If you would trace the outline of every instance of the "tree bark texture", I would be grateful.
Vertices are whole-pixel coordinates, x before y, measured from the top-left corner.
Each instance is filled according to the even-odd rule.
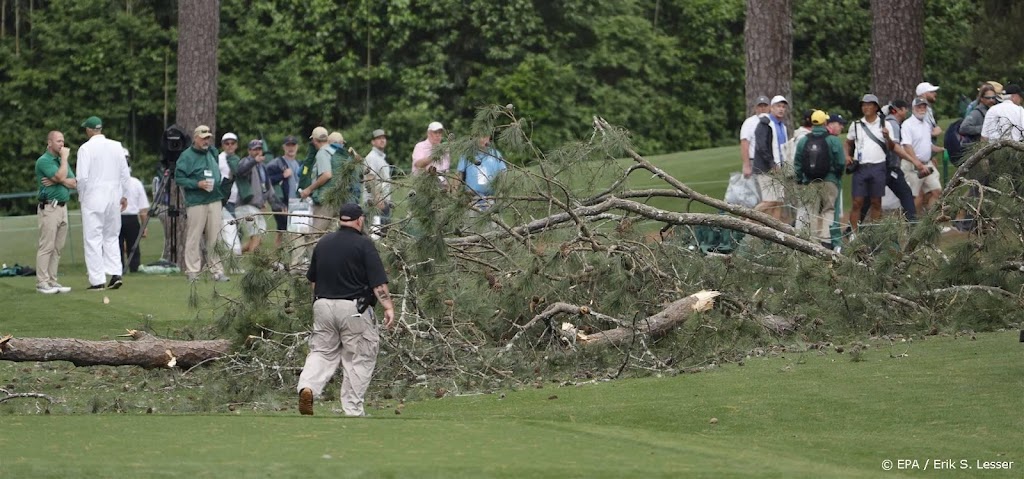
[[[147,369],[176,367],[184,369],[190,368],[202,362],[227,355],[230,351],[231,342],[227,340],[206,340],[184,341],[160,339],[139,331],[129,331],[132,341],[92,341],[73,339],[35,338],[14,338],[9,336],[0,340],[0,360],[19,362],[52,361],[68,361],[78,366],[94,366],[101,365],[118,366],[127,365],[140,366]]]
[[[721,294],[716,291],[700,291],[684,298],[674,301],[661,311],[636,323],[636,329],[624,326],[587,335],[577,332],[577,345],[585,347],[592,347],[610,345],[617,345],[629,343],[636,334],[648,336],[657,336],[665,333],[683,324],[693,313],[707,311],[714,307],[714,298]]]
[[[909,101],[914,98],[916,85],[923,80],[924,48],[924,0],[871,0],[872,24],[872,40],[871,45],[872,67],[872,91],[883,103],[898,99]],[[932,83],[939,83],[933,79]]]
[[[179,9],[176,98],[176,122],[191,134],[192,130],[199,125],[208,125],[212,131],[216,132],[216,117],[218,68],[217,55],[219,40],[219,2],[204,0],[180,0]]]
[[[207,0],[179,0],[176,100],[176,122],[189,134],[199,125],[207,125],[214,133],[214,138],[218,138],[216,131],[218,65],[217,56],[219,41],[219,2]],[[175,263],[184,271],[184,252],[187,230],[187,222],[183,202],[175,207],[180,213],[174,226],[177,247],[171,252],[169,241],[165,239],[165,259]],[[173,183],[172,190],[177,193],[179,188]],[[170,228],[166,227],[165,238],[171,238],[167,233]],[[181,195],[171,195],[176,198]]]
[[[754,104],[758,96],[764,95],[770,98],[775,95],[784,95],[793,106],[794,100],[791,95],[793,44],[792,5],[791,0],[747,0],[744,33],[744,40],[746,56],[745,85],[748,114],[752,113]]]

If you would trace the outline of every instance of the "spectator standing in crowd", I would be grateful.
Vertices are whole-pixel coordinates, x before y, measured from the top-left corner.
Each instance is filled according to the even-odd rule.
[[[964,139],[961,146],[978,141],[981,137],[984,121],[989,109],[999,103],[999,96],[990,82],[982,85],[979,89],[979,93],[973,108],[969,108],[967,114],[963,120],[959,128],[959,133]]]
[[[942,147],[933,145],[931,133],[934,129],[927,123],[928,101],[923,98],[916,98],[913,102],[912,116],[902,123],[902,141],[904,148],[913,153],[914,157],[917,161],[909,164],[905,162],[902,166],[908,183],[915,197],[915,205],[917,212],[921,212],[936,200],[941,192],[941,187],[938,170],[932,165],[932,154],[943,151]]]
[[[362,184],[364,171],[361,161],[354,149],[346,147],[345,140],[341,132],[335,131],[329,135],[330,145],[332,149],[331,164],[333,175],[337,179],[332,180],[340,183],[345,189],[338,192],[344,194],[344,203],[351,203],[358,204],[363,203],[361,199],[363,186]]]
[[[330,145],[328,131],[323,127],[315,127],[310,135],[310,139],[317,150],[315,157],[315,162],[310,172],[311,184],[300,192],[301,199],[311,198],[313,204],[311,212],[314,216],[311,227],[315,233],[324,233],[334,229],[332,226],[334,214],[321,202],[321,193],[326,190],[325,186],[329,183],[333,176],[331,164],[331,157],[334,151]]]
[[[363,235],[364,214],[357,204],[345,204],[340,209],[340,229],[320,238],[314,249],[307,275],[313,290],[313,331],[309,339],[310,350],[298,381],[299,410],[302,415],[313,415],[313,399],[320,395],[340,364],[343,369],[343,377],[340,394],[342,410],[346,416],[365,416],[364,397],[373,373],[379,348],[379,333],[372,306],[378,299],[383,306],[385,327],[392,328],[394,321],[394,308],[388,288],[388,279],[378,253],[372,241]]]
[[[371,222],[371,229],[374,234],[380,234],[380,226],[390,224],[393,205],[391,198],[391,168],[386,159],[386,151],[388,139],[385,130],[377,129],[372,132],[372,149],[365,157],[366,171],[365,182],[366,190],[364,197],[367,203],[376,213]]]
[[[1012,84],[1005,88],[1002,102],[990,108],[984,119],[981,135],[983,139],[990,141],[1005,139],[1021,142],[1024,137],[1024,110],[1021,106],[1024,101],[1024,92],[1018,85]]]
[[[235,256],[241,255],[241,247],[238,228],[234,221],[235,217],[234,213],[238,200],[238,191],[234,181],[240,159],[236,153],[238,146],[238,136],[231,131],[223,135],[221,141],[221,150],[218,156],[218,163],[222,180],[220,188],[222,197],[221,201],[222,207],[222,224],[221,235],[224,242]]]
[[[879,115],[881,107],[877,95],[865,94],[859,104],[864,117],[854,122],[848,132],[845,144],[845,164],[852,167],[856,162],[852,177],[852,206],[849,217],[852,230],[857,231],[863,205],[866,201],[870,202],[872,220],[878,220],[881,216],[881,202],[885,193],[887,172],[886,163],[888,132],[885,128],[884,121]]]
[[[121,214],[121,229],[119,237],[119,245],[121,249],[122,262],[126,263],[128,272],[137,272],[141,263],[141,251],[139,241],[147,236],[147,231],[141,231],[141,225],[146,223],[150,206],[143,184],[137,177],[129,176],[127,190],[125,196],[127,200],[127,205]],[[130,164],[130,154],[126,148],[124,153],[126,159]],[[131,171],[129,164],[129,175]]]
[[[248,143],[248,155],[240,161],[237,174],[237,183],[239,203],[235,211],[237,218],[246,220],[238,222],[242,227],[246,240],[242,248],[243,253],[256,251],[260,245],[263,236],[266,232],[266,219],[263,213],[268,203],[274,211],[280,210],[280,205],[276,197],[264,162],[265,158],[262,140],[254,139]]]
[[[770,99],[766,96],[758,96],[755,102],[754,110],[754,114],[749,117],[742,123],[740,131],[740,151],[742,162],[742,171],[745,178],[748,178],[754,174],[752,160],[755,156],[754,141],[755,130],[761,118],[766,117],[769,112]]]
[[[784,194],[783,173],[783,155],[782,146],[786,143],[788,136],[785,126],[782,122],[789,102],[780,94],[772,98],[769,110],[770,114],[760,116],[752,134],[745,139],[752,145],[752,151],[748,150],[751,157],[751,171],[757,180],[761,195],[761,201],[754,209],[768,214],[781,221],[784,215],[782,208],[785,198]]]
[[[847,120],[838,114],[830,114],[827,121],[826,128],[831,135],[839,136],[841,134],[847,123]]]
[[[235,186],[235,176],[237,172],[240,159],[236,152],[238,147],[238,138],[235,133],[229,132],[223,135],[221,142],[222,149],[218,156],[218,164],[222,180],[220,188],[222,199],[222,204],[233,217],[234,211],[237,204],[237,189]]]
[[[205,237],[207,263],[215,281],[230,281],[224,272],[216,247],[222,222],[222,204],[221,178],[217,160],[210,148],[212,133],[208,126],[200,125],[194,130],[192,145],[180,154],[175,170],[175,182],[182,188],[187,209],[187,227],[185,253],[185,271],[189,281],[196,281],[201,270],[202,260],[200,241]]]
[[[121,214],[127,205],[126,192],[130,175],[122,144],[106,138],[102,133],[102,122],[100,118],[93,116],[86,119],[82,124],[88,139],[79,149],[77,155],[78,188],[81,205],[86,264],[90,286],[89,290],[117,289],[121,286],[123,269],[118,241],[121,228]],[[110,275],[109,284],[106,275]]]
[[[66,287],[56,282],[59,263],[68,232],[68,217],[66,205],[70,198],[70,190],[78,187],[74,172],[68,161],[70,149],[65,146],[63,133],[59,131],[50,131],[47,136],[47,149],[35,162],[35,173],[38,190],[37,220],[39,231],[39,237],[36,260],[37,291],[44,294],[67,293],[71,291],[71,287]]]
[[[426,173],[431,174],[437,174],[440,183],[443,188],[447,188],[448,184],[446,174],[450,168],[450,156],[448,152],[441,153],[435,160],[435,151],[441,143],[444,135],[444,128],[441,122],[434,121],[428,125],[425,139],[415,145],[412,155],[412,175],[418,175]]]
[[[978,88],[979,96],[969,104],[964,114],[964,117],[970,116],[970,113],[982,103],[983,89],[987,84],[991,89],[997,98],[992,104],[988,105],[990,107],[995,105],[993,104],[998,104],[1000,100],[999,96],[1001,95],[1004,89],[1002,84],[996,81],[988,81],[980,84]]]
[[[937,100],[937,93],[939,87],[928,82],[923,82],[918,84],[915,90],[915,96],[919,98],[924,98],[928,103],[927,113],[924,121],[932,128],[931,133],[931,137],[939,137],[942,133],[942,128],[937,125],[932,106]]]
[[[806,209],[809,219],[811,237],[826,248],[833,249],[833,243],[831,231],[835,216],[835,206],[839,193],[839,186],[845,163],[842,144],[838,136],[830,134],[825,125],[828,119],[827,114],[819,110],[810,115],[812,130],[798,141],[795,151],[793,166],[802,206]]]
[[[280,200],[280,212],[274,216],[278,232],[275,241],[275,246],[279,247],[283,245],[284,236],[288,229],[288,206],[291,199],[297,198],[298,182],[298,173],[300,169],[300,165],[296,157],[298,149],[298,143],[295,136],[287,136],[282,145],[283,155],[276,158],[267,164],[267,172],[274,187],[275,196]]]
[[[483,212],[494,205],[494,182],[500,174],[508,169],[501,153],[491,145],[491,135],[485,135],[478,138],[476,144],[477,149],[473,158],[461,157],[457,166],[460,180],[466,187],[466,191],[474,196],[473,210]]]

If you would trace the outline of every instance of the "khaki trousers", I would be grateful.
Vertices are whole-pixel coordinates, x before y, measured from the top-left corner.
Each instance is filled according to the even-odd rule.
[[[838,195],[838,186],[830,181],[815,181],[807,185],[800,186],[798,195],[801,203],[806,210],[809,218],[809,226],[811,238],[819,242],[831,243],[830,227],[834,220],[835,208],[835,202]]]
[[[202,259],[200,242],[204,237],[204,231],[207,256],[207,264],[211,272],[215,275],[223,275],[223,267],[216,251],[216,245],[220,238],[220,230],[222,226],[222,206],[218,200],[211,203],[187,207],[186,211],[187,217],[187,226],[185,256],[185,272],[190,275],[198,275],[202,266]]]
[[[36,268],[37,286],[47,286],[57,283],[56,278],[60,259],[67,235],[68,227],[67,206],[57,206],[47,203],[44,207],[38,208],[38,216],[39,240],[36,261]]]
[[[328,218],[312,218],[312,232],[324,234],[325,233],[329,233],[337,230],[339,226],[337,221],[338,213],[325,205],[317,205],[313,204],[311,211],[314,216],[322,216]]]
[[[364,397],[372,376],[379,348],[379,335],[371,308],[359,315],[355,300],[334,300],[320,298],[313,303],[314,328],[309,340],[310,351],[298,381],[297,392],[308,387],[316,397],[321,394],[326,384],[334,374],[340,363],[343,373],[340,395],[343,412],[348,416],[364,416]]]

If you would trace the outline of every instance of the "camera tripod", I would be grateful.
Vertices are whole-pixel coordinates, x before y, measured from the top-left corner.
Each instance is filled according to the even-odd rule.
[[[177,224],[180,213],[180,206],[181,202],[180,193],[177,188],[173,187],[174,183],[171,175],[173,164],[164,169],[162,178],[159,182],[159,187],[154,189],[154,205],[141,226],[139,233],[132,245],[127,260],[124,264],[125,269],[130,264],[134,256],[138,254],[138,247],[151,219],[155,216],[166,214],[169,221],[165,227],[165,246],[164,251],[168,252],[173,257],[177,256]],[[167,261],[163,254],[160,260]]]

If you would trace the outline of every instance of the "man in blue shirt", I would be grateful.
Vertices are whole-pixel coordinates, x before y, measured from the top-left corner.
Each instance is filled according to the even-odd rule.
[[[467,191],[471,193],[476,197],[473,206],[475,210],[483,212],[493,206],[494,182],[500,173],[508,169],[500,152],[491,145],[491,137],[487,135],[479,138],[477,142],[477,151],[473,159],[467,159],[464,155],[459,161],[457,169],[461,181],[466,185]]]

